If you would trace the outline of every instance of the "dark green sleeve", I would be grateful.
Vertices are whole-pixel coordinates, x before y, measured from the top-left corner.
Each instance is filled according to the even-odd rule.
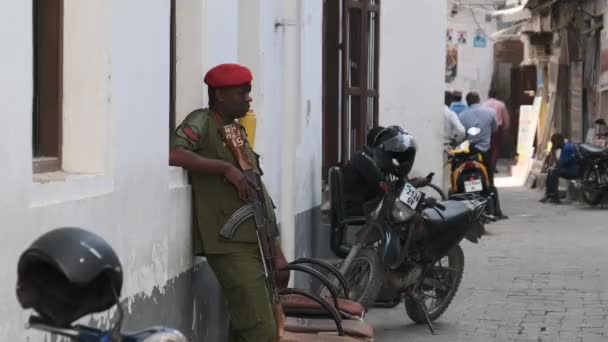
[[[191,151],[196,151],[200,149],[200,147],[205,139],[206,123],[206,116],[203,111],[198,110],[189,114],[179,126],[175,130],[171,136],[171,147],[182,147]]]

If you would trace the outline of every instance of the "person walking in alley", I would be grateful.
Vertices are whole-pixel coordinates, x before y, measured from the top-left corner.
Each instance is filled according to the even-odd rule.
[[[460,121],[457,114],[449,108],[452,103],[453,97],[451,92],[445,90],[444,99],[444,144],[454,146],[458,144],[463,141],[466,135],[464,127]]]
[[[508,218],[503,213],[500,204],[498,191],[494,183],[494,174],[491,163],[490,153],[491,139],[492,133],[497,130],[497,124],[496,113],[494,109],[480,105],[480,96],[475,92],[470,92],[466,97],[469,108],[463,111],[459,116],[461,122],[467,132],[473,127],[479,128],[480,132],[476,135],[468,138],[471,146],[471,152],[478,152],[482,155],[483,163],[487,170],[490,186],[490,191],[494,192],[496,197],[496,216],[499,220]]]
[[[220,230],[235,213],[247,203],[249,184],[231,151],[220,135],[220,129],[247,114],[252,100],[250,96],[252,75],[249,69],[237,64],[221,64],[208,71],[204,78],[209,94],[209,108],[198,109],[190,113],[176,129],[172,136],[170,154],[170,165],[179,166],[188,170],[193,191],[194,217],[194,247],[196,255],[205,255],[223,290],[230,314],[230,329],[229,336],[231,342],[275,342],[275,326],[268,289],[264,279],[263,262],[260,254],[254,221],[250,217],[240,225],[233,239],[229,240],[220,236]],[[247,143],[245,158],[257,162],[257,156]]]
[[[496,174],[497,170],[496,167],[500,148],[504,138],[508,133],[510,126],[510,116],[505,103],[497,99],[497,95],[496,91],[492,90],[489,93],[489,99],[483,105],[492,108],[496,111],[497,130],[492,134],[491,143],[490,154],[492,169]]]
[[[550,153],[554,160],[557,150],[561,150],[559,160],[556,167],[550,169],[546,181],[546,189],[544,198],[539,201],[542,203],[547,203],[559,204],[561,203],[558,190],[559,186],[559,179],[562,178],[570,180],[577,178],[578,168],[577,159],[575,151],[575,145],[571,143],[566,143],[562,134],[556,133],[551,138],[552,147]]]
[[[450,105],[450,109],[458,115],[467,108],[467,104],[463,101],[463,96],[462,92],[458,91],[454,91],[452,94],[452,101]]]

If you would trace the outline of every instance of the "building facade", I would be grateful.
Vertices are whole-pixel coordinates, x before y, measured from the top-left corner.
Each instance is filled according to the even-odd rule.
[[[0,117],[0,157],[6,162],[0,177],[0,215],[6,228],[0,251],[4,270],[0,290],[0,340],[44,340],[43,335],[22,329],[29,315],[20,308],[15,296],[16,266],[19,255],[38,235],[60,226],[79,226],[95,232],[112,244],[122,260],[125,276],[123,292],[127,330],[162,324],[179,329],[194,340],[222,341],[228,321],[220,291],[204,258],[192,258],[190,189],[185,171],[168,166],[169,132],[192,110],[206,106],[207,94],[201,78],[212,65],[234,61],[249,66],[254,74],[252,97],[257,120],[256,149],[263,157],[264,179],[278,207],[283,248],[288,259],[303,256],[329,256],[328,228],[320,224],[325,123],[324,102],[328,82],[323,73],[331,69],[324,60],[327,50],[327,7],[331,0],[87,0],[35,0],[11,2],[0,16],[0,38],[7,52],[0,57],[0,91],[5,94],[4,109]],[[398,0],[366,1],[367,13],[376,12],[376,62],[378,72],[366,93],[375,102],[369,110],[380,124],[401,124],[416,136],[420,148],[416,173],[441,172],[441,149],[443,73],[445,20],[445,4],[441,1],[426,1],[415,4]],[[84,318],[81,323],[107,326],[116,313],[112,311]],[[361,9],[364,1],[349,1]]]

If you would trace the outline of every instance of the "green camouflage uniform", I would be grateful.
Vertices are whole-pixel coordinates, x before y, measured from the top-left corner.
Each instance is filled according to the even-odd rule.
[[[229,240],[220,236],[220,230],[233,213],[246,204],[239,196],[236,188],[221,175],[205,175],[189,172],[190,180],[193,191],[194,217],[194,250],[197,255],[205,255],[221,286],[227,301],[231,317],[230,324],[230,341],[265,342],[275,342],[275,324],[270,304],[270,298],[265,281],[254,221],[250,218],[241,224],[233,239]],[[198,109],[189,114],[172,135],[171,143],[172,147],[181,147],[209,159],[223,160],[239,168],[238,163],[220,135],[219,130],[222,126],[208,109]],[[257,162],[257,156],[247,144],[248,159]],[[274,212],[270,217],[274,220]]]

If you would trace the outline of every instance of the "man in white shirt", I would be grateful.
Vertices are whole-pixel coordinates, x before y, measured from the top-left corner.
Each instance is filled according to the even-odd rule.
[[[448,91],[445,91],[445,95],[444,118],[444,140],[446,145],[449,144],[453,146],[463,141],[465,137],[465,129],[459,119],[457,114],[450,109],[450,105],[453,99],[452,93]]]

